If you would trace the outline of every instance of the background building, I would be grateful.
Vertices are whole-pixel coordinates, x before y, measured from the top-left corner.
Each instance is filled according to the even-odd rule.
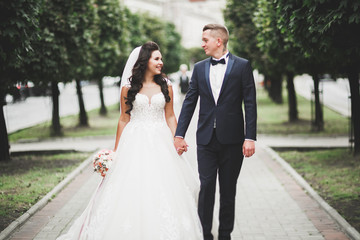
[[[161,17],[174,23],[178,32],[182,35],[182,44],[185,48],[200,47],[201,43],[201,35],[203,26],[209,23],[217,23],[224,24],[224,21],[222,12],[225,7],[226,1],[224,0],[123,0],[123,2],[128,8],[134,12],[148,12],[153,15]]]

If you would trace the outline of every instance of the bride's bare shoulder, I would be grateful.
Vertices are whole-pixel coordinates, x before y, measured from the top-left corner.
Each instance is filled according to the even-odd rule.
[[[173,94],[173,88],[171,83],[169,80],[170,84],[168,82],[168,87],[169,95],[172,96]]]

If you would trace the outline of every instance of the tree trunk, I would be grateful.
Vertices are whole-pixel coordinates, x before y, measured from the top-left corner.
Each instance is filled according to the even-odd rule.
[[[55,136],[60,136],[62,135],[60,122],[59,109],[59,95],[60,93],[58,87],[58,83],[57,81],[53,81],[51,82],[52,94],[53,109],[52,114],[52,119],[51,134]]]
[[[287,82],[288,100],[288,110],[289,122],[293,122],[298,120],[297,102],[295,89],[293,80],[294,78],[294,74],[292,73],[287,73]]]
[[[6,161],[10,160],[10,150],[9,152],[10,147],[8,139],[8,135],[6,125],[5,118],[3,110],[3,106],[6,104],[4,98],[5,100],[5,93],[0,89],[0,134],[0,161]]]
[[[359,72],[358,72],[355,67],[354,71],[350,72],[348,76],[349,80],[351,97],[351,117],[353,129],[354,137],[354,155],[356,156],[360,155],[360,124],[359,126],[360,120],[360,106],[359,85]]]
[[[315,120],[312,124],[313,130],[317,132],[322,131],[323,131],[324,127],[323,114],[321,105],[320,100],[319,83],[320,79],[318,75],[316,74],[313,75],[314,86],[314,90],[315,106]]]
[[[83,97],[80,80],[76,80],[76,87],[79,104],[79,125],[82,126],[88,126],[88,120],[87,113],[85,109]]]
[[[270,83],[271,85],[269,78],[269,76],[268,75],[264,75],[264,86],[265,90],[269,92],[270,90]]]
[[[269,95],[272,100],[276,103],[278,104],[282,104],[283,103],[282,92],[282,79],[280,75],[278,76],[271,76],[270,79],[271,82],[270,83]]]
[[[99,114],[105,116],[107,115],[107,111],[104,100],[103,87],[103,82],[101,78],[100,78],[98,82],[99,91],[100,95],[100,99],[101,105]]]

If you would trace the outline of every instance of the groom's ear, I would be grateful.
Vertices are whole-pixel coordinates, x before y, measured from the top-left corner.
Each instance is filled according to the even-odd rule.
[[[217,46],[220,47],[223,43],[223,42],[221,38],[217,38],[216,43],[217,41]]]

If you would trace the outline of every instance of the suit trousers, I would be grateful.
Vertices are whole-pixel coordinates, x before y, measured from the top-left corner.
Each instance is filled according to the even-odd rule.
[[[198,213],[202,224],[204,237],[205,240],[214,240],[211,232],[213,219],[216,185],[217,175],[219,179],[220,205],[219,220],[219,240],[228,240],[232,231],[234,226],[235,210],[235,205],[236,185],[243,161],[242,144],[221,144],[216,137],[215,127],[214,129],[211,140],[207,145],[197,145],[198,169],[201,184],[198,204]]]

